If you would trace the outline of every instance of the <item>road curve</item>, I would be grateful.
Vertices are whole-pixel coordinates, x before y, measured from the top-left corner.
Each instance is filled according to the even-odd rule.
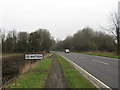
[[[116,59],[103,57],[99,56],[87,55],[75,53],[70,53],[58,52],[54,52],[61,55],[67,58],[75,63],[81,67],[89,73],[98,79],[111,88],[118,88],[118,60]]]

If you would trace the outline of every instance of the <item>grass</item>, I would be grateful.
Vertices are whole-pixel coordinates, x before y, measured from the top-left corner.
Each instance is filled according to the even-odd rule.
[[[36,66],[32,68],[32,70],[27,72],[27,73],[24,74],[16,80],[9,84],[8,83],[8,88],[43,88],[45,83],[45,81],[47,77],[51,63],[51,59],[49,58],[45,58],[45,59],[39,62]]]
[[[60,56],[58,55],[56,55],[57,58],[62,68],[66,81],[67,82],[68,88],[95,88],[95,86],[91,83],[89,82],[91,81],[89,81],[80,74],[70,63]]]
[[[97,53],[93,52],[95,53],[91,52],[74,52],[77,53],[89,55],[101,56],[105,57],[114,58],[119,58],[117,57],[119,56],[108,53],[104,53],[100,52],[100,53],[95,52]]]

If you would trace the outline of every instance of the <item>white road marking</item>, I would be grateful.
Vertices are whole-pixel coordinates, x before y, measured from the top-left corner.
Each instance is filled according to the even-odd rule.
[[[102,61],[95,60],[93,59],[92,61],[100,63],[107,65],[108,65],[110,64]]]

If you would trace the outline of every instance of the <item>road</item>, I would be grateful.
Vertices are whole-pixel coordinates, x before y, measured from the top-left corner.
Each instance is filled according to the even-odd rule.
[[[0,90],[2,87],[2,62],[1,53],[0,56]]]
[[[75,63],[81,67],[89,73],[101,81],[108,86],[112,88],[118,88],[118,60],[116,59],[103,57],[99,56],[87,55],[75,53],[70,53],[58,52],[54,52],[61,55],[67,58]]]

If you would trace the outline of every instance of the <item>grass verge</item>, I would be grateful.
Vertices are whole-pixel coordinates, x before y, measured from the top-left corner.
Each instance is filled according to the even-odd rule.
[[[51,63],[51,59],[49,58],[45,58],[45,59],[39,62],[36,66],[31,69],[31,71],[29,71],[24,74],[16,80],[7,85],[9,89],[10,88],[43,88],[45,83],[45,81],[47,77]]]
[[[70,63],[60,56],[58,55],[56,55],[57,58],[61,66],[66,80],[68,87],[69,88],[95,88],[96,89],[94,85],[80,74]]]
[[[87,52],[74,52],[77,53],[89,55],[102,56],[104,57],[115,58],[117,59],[118,57],[119,56],[110,54],[106,53],[99,53]]]

